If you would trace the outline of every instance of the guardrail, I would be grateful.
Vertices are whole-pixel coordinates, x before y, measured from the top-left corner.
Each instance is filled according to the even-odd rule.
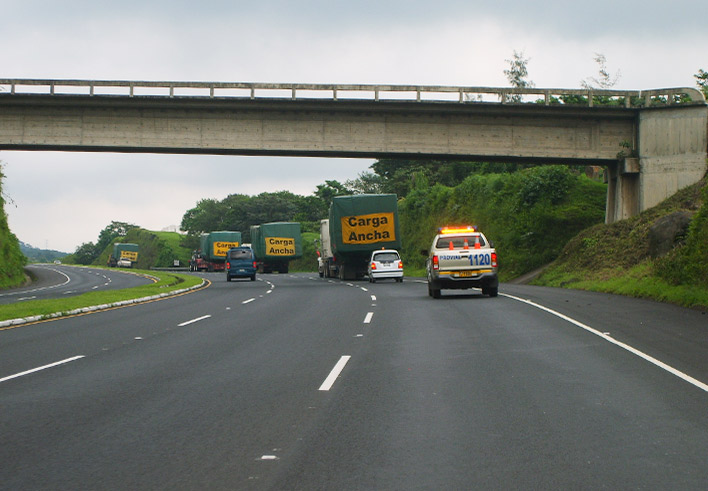
[[[444,101],[461,103],[492,102],[503,104],[526,104],[603,106],[644,107],[662,105],[706,105],[706,100],[702,92],[694,88],[672,88],[641,90],[530,88],[505,88],[462,86],[339,84],[216,82],[140,81],[52,79],[0,79],[0,95],[9,94],[85,95],[92,96],[103,95],[137,97],[143,96],[229,98],[286,98],[294,100],[315,99],[338,100],[342,99],[395,100],[426,102]]]

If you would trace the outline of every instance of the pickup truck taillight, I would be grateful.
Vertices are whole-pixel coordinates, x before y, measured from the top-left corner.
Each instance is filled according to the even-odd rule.
[[[227,260],[226,264],[226,268],[227,270],[230,269],[230,264]]]
[[[497,267],[497,254],[496,252],[492,252],[491,255],[491,259],[492,267]]]
[[[433,255],[432,260],[433,270],[439,270],[439,259],[437,255]]]

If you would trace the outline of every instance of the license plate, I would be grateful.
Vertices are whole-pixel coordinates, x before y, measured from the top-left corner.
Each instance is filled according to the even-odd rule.
[[[462,271],[458,273],[460,277],[470,277],[476,274],[475,273],[474,271]]]

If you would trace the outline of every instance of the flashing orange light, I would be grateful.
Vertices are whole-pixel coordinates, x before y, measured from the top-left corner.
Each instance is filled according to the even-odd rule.
[[[476,232],[477,230],[476,226],[469,225],[464,227],[442,227],[438,229],[440,234],[452,234],[463,233]]]

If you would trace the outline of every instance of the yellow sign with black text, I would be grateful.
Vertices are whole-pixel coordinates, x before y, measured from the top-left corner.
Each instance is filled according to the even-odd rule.
[[[396,241],[395,230],[394,213],[389,212],[385,213],[379,213],[364,215],[341,217],[342,237],[343,244],[370,244],[380,242]]]
[[[267,237],[265,238],[266,248],[266,254],[270,256],[294,256],[296,252],[295,245],[295,238]]]
[[[213,253],[214,257],[225,257],[229,249],[234,247],[238,247],[240,243],[236,242],[216,241],[213,244]]]
[[[125,258],[133,262],[136,262],[138,258],[138,252],[136,251],[121,250],[120,253],[120,259]]]

